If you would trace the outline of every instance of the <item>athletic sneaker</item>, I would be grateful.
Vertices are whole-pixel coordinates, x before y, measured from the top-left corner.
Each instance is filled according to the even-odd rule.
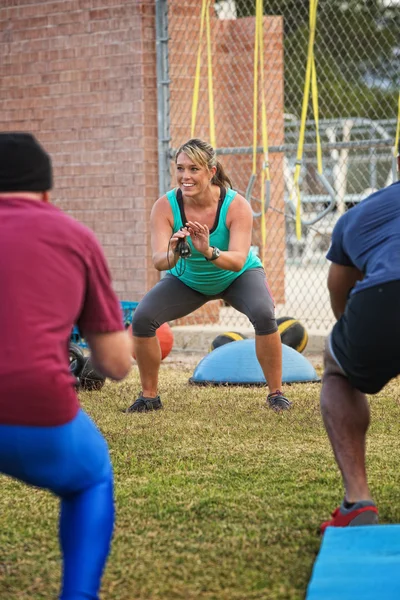
[[[278,412],[290,409],[292,403],[284,396],[280,390],[275,391],[277,392],[270,393],[267,397],[267,402],[272,409]]]
[[[163,408],[159,395],[153,398],[144,397],[141,393],[135,402],[125,411],[126,413],[137,412],[146,412]]]
[[[323,522],[320,529],[322,534],[325,532],[326,528],[330,526],[337,527],[341,527],[365,525],[373,525],[378,524],[378,510],[375,504],[371,501],[361,501],[357,502],[349,508],[345,508],[343,504],[334,510],[332,514],[333,519]]]

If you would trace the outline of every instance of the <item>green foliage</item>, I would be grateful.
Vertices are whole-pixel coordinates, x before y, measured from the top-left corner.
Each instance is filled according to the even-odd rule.
[[[320,99],[320,118],[330,118],[354,116],[367,117],[373,119],[395,118],[399,83],[400,61],[393,50],[399,45],[400,9],[398,5],[384,6],[380,0],[320,0],[318,6],[315,51]],[[264,15],[283,15],[284,21],[285,73],[285,110],[298,116],[301,112],[309,32],[309,0],[264,0]],[[237,17],[253,16],[255,12],[255,0],[236,0]],[[375,78],[376,84],[367,86],[366,77]]]

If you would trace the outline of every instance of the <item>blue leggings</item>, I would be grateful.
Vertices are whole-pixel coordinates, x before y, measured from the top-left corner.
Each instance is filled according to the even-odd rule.
[[[114,523],[113,476],[107,445],[103,437],[86,413],[80,410],[75,418],[65,425],[53,427],[36,427],[8,425],[0,425],[0,472],[37,487],[48,489],[61,498],[60,539],[63,558],[63,580],[60,600],[97,600],[103,571],[109,553]]]

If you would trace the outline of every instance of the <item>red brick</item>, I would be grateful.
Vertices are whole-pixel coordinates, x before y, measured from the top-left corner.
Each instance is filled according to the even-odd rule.
[[[157,98],[154,0],[135,0],[129,3],[121,0],[25,0],[2,0],[0,10],[1,52],[0,73],[2,92],[0,98],[0,127],[4,130],[21,129],[34,131],[52,154],[55,173],[55,189],[53,195],[58,205],[93,228],[103,243],[113,272],[115,288],[123,299],[139,299],[160,278],[151,261],[149,215],[152,205],[159,195],[157,165]],[[233,145],[235,130],[251,141],[252,73],[254,20],[242,21],[240,35],[236,31],[234,22],[222,22],[212,18],[213,50],[221,67],[214,67],[214,76],[220,83],[220,89],[215,85],[217,135],[222,145]],[[190,135],[190,112],[197,47],[200,4],[197,0],[185,0],[185,17],[182,17],[182,2],[169,0],[170,29],[171,123],[172,142],[175,147]],[[282,143],[283,137],[282,19],[274,18],[265,20],[267,62],[268,119],[270,124],[270,143]],[[267,254],[266,258],[275,286],[283,287],[281,260],[284,249],[284,222],[281,217],[268,218],[268,240],[276,229],[282,242],[273,246],[278,252]],[[209,134],[207,69],[204,57],[201,74],[201,91],[198,115],[198,133],[206,138]],[[236,159],[225,157],[224,161],[243,187],[251,171],[251,157]],[[281,208],[283,188],[277,185],[282,167],[280,157],[270,157],[274,162],[272,205]],[[204,309],[203,317],[212,320],[218,313],[218,308]],[[253,239],[260,239],[259,230],[256,224]],[[226,112],[225,118],[221,114],[221,104]],[[186,57],[182,70],[182,55]]]

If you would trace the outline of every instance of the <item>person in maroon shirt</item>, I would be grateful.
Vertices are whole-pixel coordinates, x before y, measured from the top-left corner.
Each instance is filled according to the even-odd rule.
[[[75,380],[69,369],[69,342],[72,329],[76,323],[87,340],[95,368],[105,376],[115,380],[123,379],[130,371],[132,342],[123,325],[120,304],[112,288],[109,270],[102,250],[93,232],[49,203],[49,191],[52,187],[52,169],[50,156],[30,133],[0,133],[0,473],[16,478],[28,484],[48,489],[61,498],[60,535],[63,563],[62,600],[97,600],[102,575],[110,547],[114,522],[113,477],[107,444],[97,428],[80,406],[75,388]]]

